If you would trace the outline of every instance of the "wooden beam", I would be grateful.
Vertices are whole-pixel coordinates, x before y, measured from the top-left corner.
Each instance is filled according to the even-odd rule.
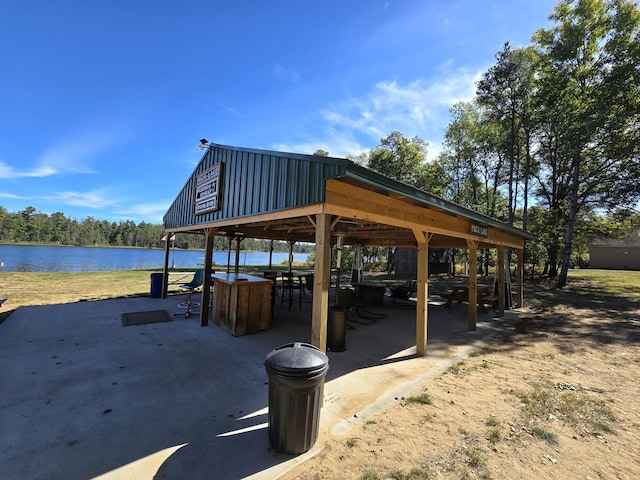
[[[476,235],[471,234],[470,219],[439,211],[431,208],[413,205],[409,202],[394,198],[351,185],[337,180],[327,180],[326,185],[326,201],[325,212],[365,221],[370,221],[418,231],[427,231],[448,236],[470,240],[479,240]],[[489,227],[488,237],[481,240],[490,245],[503,245],[518,248],[522,247],[524,239],[514,234],[500,230],[494,227]]]
[[[469,296],[468,303],[469,307],[468,314],[468,329],[472,331],[476,331],[477,317],[477,258],[478,240],[468,240],[467,244],[469,251]]]
[[[312,307],[312,322],[311,343],[315,346],[326,352],[328,308],[329,302],[330,264],[331,257],[330,230],[331,216],[327,214],[316,214],[316,221],[315,250],[315,266],[314,283]]]
[[[417,356],[426,356],[427,352],[428,309],[428,251],[430,235],[418,230],[414,234],[418,243],[417,264],[417,294],[418,298],[416,310],[416,352]]]

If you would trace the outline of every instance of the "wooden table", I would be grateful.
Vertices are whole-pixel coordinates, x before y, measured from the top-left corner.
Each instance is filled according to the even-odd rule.
[[[443,293],[440,294],[441,297],[447,299],[445,306],[449,309],[454,300],[460,303],[469,302],[469,292],[470,284],[453,284],[451,292]],[[491,295],[491,286],[483,285],[477,285],[477,303],[481,312],[484,313],[488,313],[486,309],[485,305],[490,305],[497,301],[497,297]]]
[[[272,280],[243,274],[228,273],[230,274],[212,274],[211,277],[214,283],[213,322],[221,328],[234,336],[240,336],[255,333],[269,328],[271,319],[271,304]]]

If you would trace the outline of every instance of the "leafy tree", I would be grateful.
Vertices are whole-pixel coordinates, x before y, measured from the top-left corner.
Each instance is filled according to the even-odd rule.
[[[561,271],[557,281],[558,287],[565,286],[570,265],[575,229],[580,210],[589,206],[613,207],[633,203],[640,195],[637,179],[640,172],[638,157],[638,124],[640,108],[640,46],[640,14],[635,3],[628,0],[561,0],[550,17],[557,24],[548,30],[540,29],[533,37],[539,60],[537,88],[538,113],[543,130],[540,155],[542,169],[539,177],[542,191],[559,193],[550,206],[563,216],[565,228],[563,238]]]
[[[535,56],[532,48],[524,48],[512,49],[508,42],[496,56],[496,64],[484,74],[477,87],[477,102],[485,108],[488,119],[493,125],[492,134],[493,144],[498,155],[498,160],[495,164],[495,179],[494,186],[498,185],[499,176],[504,177],[508,194],[508,224],[513,225],[520,195],[518,191],[521,180],[523,185],[521,196],[523,204],[523,227],[526,231],[526,224],[530,178],[532,166],[532,136],[534,125],[532,117],[532,102],[534,75],[534,64]],[[505,172],[499,171],[504,168]]]
[[[423,166],[426,160],[427,143],[418,137],[414,137],[411,139],[405,137],[398,131],[394,131],[387,136],[381,139],[379,146],[370,151],[368,161],[367,167],[379,173],[407,184],[415,187],[420,188],[423,172]]]

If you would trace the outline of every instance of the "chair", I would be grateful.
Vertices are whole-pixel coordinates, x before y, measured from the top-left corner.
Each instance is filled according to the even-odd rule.
[[[293,273],[289,272],[282,272],[282,288],[281,307],[286,299],[289,305],[289,309],[291,308],[291,304],[295,302],[294,297],[294,292],[297,291],[298,293],[298,298],[299,308],[301,308],[302,300],[302,284],[298,281],[296,279]]]
[[[179,287],[187,292],[187,301],[179,303],[177,307],[182,309],[186,309],[185,312],[177,312],[173,316],[184,315],[185,319],[189,317],[193,309],[200,306],[200,303],[192,302],[191,296],[203,283],[204,275],[204,271],[201,269],[196,271],[192,279],[189,283],[179,285]]]
[[[402,285],[391,289],[391,299],[392,305],[401,308],[415,308],[415,303],[409,301],[410,297],[415,293],[416,289],[416,283],[412,280],[408,280]]]
[[[313,295],[314,277],[314,273],[309,273],[311,274],[306,274],[304,275],[305,281],[305,288],[309,293],[309,294]]]
[[[276,298],[277,294],[277,281],[278,271],[263,271],[263,277],[267,279],[271,280],[272,284],[271,289],[271,313],[273,317],[273,312]]]

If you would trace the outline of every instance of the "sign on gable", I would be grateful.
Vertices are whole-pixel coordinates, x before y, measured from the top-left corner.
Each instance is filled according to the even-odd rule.
[[[198,215],[217,210],[220,208],[219,198],[220,196],[220,186],[222,179],[222,163],[218,163],[207,170],[197,175],[194,190],[194,215]]]

